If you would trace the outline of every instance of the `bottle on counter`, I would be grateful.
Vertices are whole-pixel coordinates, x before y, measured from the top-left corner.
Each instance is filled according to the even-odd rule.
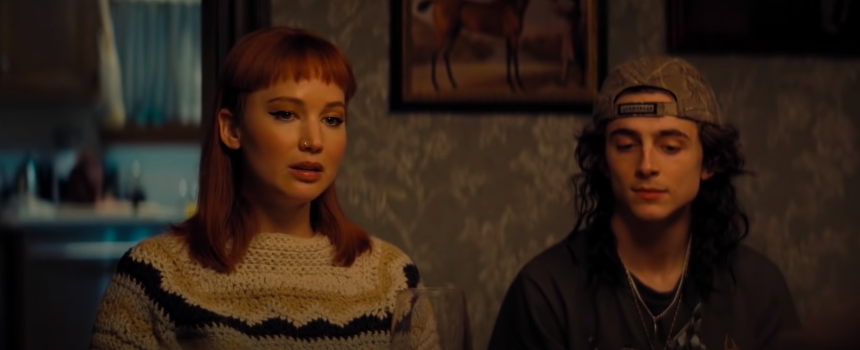
[[[132,177],[131,182],[131,186],[128,197],[132,204],[133,211],[137,213],[141,203],[142,203],[146,200],[146,196],[142,186],[141,179],[141,166],[139,160],[132,161],[131,169],[131,173]]]

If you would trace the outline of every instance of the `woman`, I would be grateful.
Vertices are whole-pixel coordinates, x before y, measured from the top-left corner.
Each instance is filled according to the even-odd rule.
[[[121,260],[103,299],[95,324],[91,349],[170,349],[177,348],[234,349],[387,349],[395,293],[419,284],[418,270],[408,257],[396,247],[371,236],[346,219],[337,201],[334,183],[346,146],[347,105],[357,86],[346,58],[333,44],[309,32],[288,28],[275,28],[252,33],[239,41],[226,58],[217,97],[217,115],[203,119],[205,134],[201,151],[198,212],[171,232],[147,240],[134,247]]]

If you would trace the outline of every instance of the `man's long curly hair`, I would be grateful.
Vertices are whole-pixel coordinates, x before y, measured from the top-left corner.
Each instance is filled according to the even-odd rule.
[[[749,223],[748,216],[740,207],[733,182],[734,178],[747,173],[744,168],[745,160],[741,149],[738,130],[730,125],[719,126],[707,123],[698,123],[699,138],[703,149],[703,167],[713,173],[712,177],[701,183],[699,191],[692,204],[692,221],[691,225],[692,241],[688,272],[696,282],[697,289],[703,293],[706,298],[712,288],[714,270],[720,268],[730,269],[731,258],[740,242],[748,235]],[[617,254],[615,238],[610,229],[609,222],[614,210],[614,196],[609,179],[605,171],[605,139],[606,123],[597,124],[589,123],[577,138],[578,142],[575,152],[575,157],[581,171],[571,179],[575,188],[575,206],[578,216],[571,236],[584,235],[589,248],[587,260],[591,277],[607,278],[611,281],[617,281],[617,271],[624,271]]]

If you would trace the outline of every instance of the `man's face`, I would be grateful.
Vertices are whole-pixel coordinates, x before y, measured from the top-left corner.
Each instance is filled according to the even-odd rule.
[[[606,130],[606,169],[616,201],[616,212],[621,212],[643,221],[660,221],[688,209],[698,193],[700,182],[712,176],[703,167],[703,152],[696,123],[681,118],[665,116],[666,117],[637,117],[619,118],[608,123]],[[621,95],[616,103],[653,102],[674,102],[674,98],[669,94],[660,92],[639,92]]]

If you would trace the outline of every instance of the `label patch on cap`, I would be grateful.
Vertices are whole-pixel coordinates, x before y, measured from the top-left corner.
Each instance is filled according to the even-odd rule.
[[[627,103],[617,105],[617,115],[621,116],[638,115],[657,115],[657,103]]]

